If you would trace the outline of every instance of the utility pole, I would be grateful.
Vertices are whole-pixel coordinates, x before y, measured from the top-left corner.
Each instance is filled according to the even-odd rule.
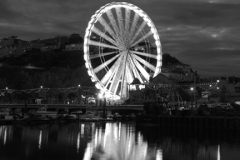
[[[195,109],[197,109],[197,100],[196,96],[197,92],[196,87],[196,80],[197,76],[196,78],[197,74],[197,71],[194,72],[194,78],[193,76],[194,80],[194,99]]]
[[[103,100],[102,106],[103,104],[103,117],[105,120],[106,116],[106,102],[105,91],[103,94],[103,99],[102,102]]]

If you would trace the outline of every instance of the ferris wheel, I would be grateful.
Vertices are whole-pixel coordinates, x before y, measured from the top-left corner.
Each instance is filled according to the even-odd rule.
[[[128,97],[128,86],[136,77],[142,83],[148,82],[150,77],[154,77],[161,72],[162,60],[162,56],[160,39],[157,31],[153,23],[146,13],[136,6],[132,4],[124,2],[112,2],[102,7],[98,10],[95,13],[91,18],[86,29],[84,39],[84,53],[85,65],[88,70],[88,73],[97,88],[102,90],[105,94],[124,99]]]

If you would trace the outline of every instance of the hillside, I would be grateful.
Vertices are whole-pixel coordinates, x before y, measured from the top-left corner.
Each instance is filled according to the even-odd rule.
[[[16,57],[12,57],[4,58],[0,59],[0,65],[1,63],[0,72],[0,90],[8,86],[8,88],[21,89],[35,88],[39,88],[39,86],[42,86],[50,88],[55,88],[59,87],[60,88],[76,86],[79,84],[86,86],[91,86],[93,85],[87,73],[84,63],[83,56],[83,52],[77,51],[67,51],[69,52],[62,51],[54,52],[33,52],[29,53]]]
[[[84,64],[83,53],[82,51],[60,51],[46,52],[34,51],[17,57],[12,57],[4,58],[0,59],[0,65],[1,63],[0,72],[0,89],[4,89],[7,85],[9,88],[20,89],[37,88],[41,86],[50,88],[61,87],[59,88],[76,86],[79,84],[89,86],[93,86]],[[177,63],[181,63],[180,61],[168,54],[163,54],[163,66],[170,64]]]

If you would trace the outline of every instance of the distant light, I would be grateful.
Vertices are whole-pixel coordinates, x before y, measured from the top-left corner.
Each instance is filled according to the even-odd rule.
[[[6,90],[8,90],[8,87],[6,87]]]
[[[78,85],[79,88],[81,85]]]
[[[217,87],[217,90],[219,90],[219,87]]]
[[[221,80],[217,80],[217,83],[221,82],[219,81]]]
[[[99,93],[98,96],[100,99],[103,98],[103,94],[101,93]]]
[[[212,87],[212,85],[209,86]]]
[[[40,86],[41,90],[43,87],[44,86]]]
[[[193,91],[194,89],[195,88],[191,87],[190,90]]]

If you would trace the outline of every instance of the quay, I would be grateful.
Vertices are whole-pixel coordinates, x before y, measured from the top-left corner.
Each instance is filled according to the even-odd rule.
[[[213,131],[233,131],[240,132],[240,116],[217,116],[211,115],[207,116],[189,115],[158,115],[160,116],[148,115],[136,114],[136,120],[135,118],[136,125],[154,125],[160,127],[158,128],[172,129],[188,131],[198,130]],[[79,104],[75,105],[71,104],[28,104],[27,109],[28,111],[32,109],[36,110],[41,107],[58,108],[66,108],[73,111],[76,110],[82,110],[84,114],[88,109],[93,110],[103,110],[102,106],[91,105],[87,104]],[[105,106],[105,110],[114,113],[118,112],[120,114],[124,115],[128,115],[131,113],[141,113],[143,110],[143,105],[116,105],[112,106],[110,105]],[[13,109],[20,108],[24,109],[26,106],[23,104],[1,104],[0,108],[11,108]]]
[[[96,104],[27,104],[27,106],[24,104],[0,104],[0,108],[10,108],[14,109],[19,108],[23,108],[21,109],[27,108],[27,110],[36,109],[43,107],[53,108],[60,109],[65,109],[65,108],[69,110],[81,110],[84,112],[87,110],[101,110],[105,109],[107,111],[124,113],[128,113],[132,112],[135,113],[139,112],[143,110],[143,105],[106,105],[103,109],[103,106],[96,106]]]
[[[240,117],[233,117],[213,116],[166,116],[160,115],[162,116],[137,116],[136,118],[136,122],[138,125],[147,124],[154,125],[158,126],[162,128],[168,128],[186,130],[205,130],[226,131],[235,131],[239,132],[240,130]]]

